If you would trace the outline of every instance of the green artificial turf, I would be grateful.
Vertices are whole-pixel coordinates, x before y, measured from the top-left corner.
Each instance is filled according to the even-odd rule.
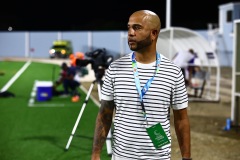
[[[49,101],[39,102],[35,101],[33,106],[29,106],[29,102],[33,88],[35,80],[50,81],[55,80],[58,76],[60,69],[58,65],[44,63],[32,62],[16,81],[7,90],[15,94],[15,97],[4,98],[0,98],[0,160],[87,160],[91,159],[92,143],[95,125],[95,121],[98,110],[98,108],[90,98],[87,103],[72,140],[69,149],[65,151],[65,148],[78,117],[84,103],[86,95],[83,91],[79,89],[81,96],[81,100],[75,103],[71,101],[71,97],[64,98],[55,96]],[[18,71],[26,62],[22,62],[2,61],[0,64],[0,70],[5,72],[4,76],[0,76],[0,88],[2,88]],[[104,146],[101,157],[102,160],[110,160],[111,158],[107,155],[106,146]]]

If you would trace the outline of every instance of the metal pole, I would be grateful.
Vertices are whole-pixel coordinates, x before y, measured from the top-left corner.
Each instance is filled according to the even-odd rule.
[[[58,40],[62,40],[62,32],[58,32],[57,38]]]
[[[31,33],[27,32],[25,34],[25,57],[31,57],[29,56],[30,44],[30,34]]]
[[[89,31],[88,34],[88,47],[89,51],[92,51],[93,49],[93,43],[92,45],[93,39],[92,32]]]
[[[74,135],[79,122],[83,112],[87,103],[92,90],[95,82],[95,80],[91,85],[87,95],[85,99],[85,101],[82,107],[76,122],[75,123],[74,127],[69,138],[68,142],[66,146],[66,150],[68,150],[69,147],[71,142]]]
[[[91,85],[86,97],[85,101],[82,107],[76,122],[75,123],[74,127],[70,136],[67,144],[65,149],[68,150],[74,135],[77,127],[79,123],[80,119],[85,108],[88,101],[88,100],[93,88],[96,81],[95,79]],[[111,127],[107,136],[106,143],[107,148],[107,152],[110,156],[112,154],[112,150],[111,139],[112,138],[111,131]],[[98,86],[99,100],[101,100],[101,82],[100,80],[96,80],[98,81]]]
[[[166,28],[169,28],[171,25],[171,0],[166,0]]]

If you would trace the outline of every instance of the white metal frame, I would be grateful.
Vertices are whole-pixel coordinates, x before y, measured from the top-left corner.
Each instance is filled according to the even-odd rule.
[[[235,20],[234,23],[234,30],[233,47],[233,59],[232,57],[233,62],[232,65],[233,63],[232,70],[232,95],[231,99],[232,97],[231,104],[231,121],[235,121],[237,117],[235,117],[236,115],[235,113],[236,109],[235,98],[236,96],[240,97],[240,92],[237,92],[235,91],[236,87],[236,76],[240,76],[240,72],[238,72],[236,71],[237,55],[237,44],[239,44],[240,42],[240,37],[238,31],[240,31],[240,20]],[[239,114],[238,116],[240,116]]]
[[[212,63],[207,59],[208,60],[203,60],[205,64],[201,65],[208,68],[208,71],[211,75],[211,67],[215,67],[216,69],[216,79],[215,92],[215,96],[210,97],[209,95],[207,99],[199,98],[192,98],[189,100],[194,101],[219,101],[220,99],[219,93],[220,91],[220,67],[218,57],[214,50],[207,40],[204,39],[201,35],[194,31],[186,28],[180,27],[171,27],[163,29],[162,28],[157,45],[158,52],[164,54],[167,58],[171,59],[177,51],[182,50],[186,50],[190,48],[194,49],[201,54],[208,52],[212,52],[214,55],[215,59]],[[180,32],[178,33],[185,34],[181,37],[176,38],[175,32]],[[211,84],[209,80],[206,85],[208,86],[205,88],[210,88]],[[193,36],[197,37],[197,38],[189,40]]]

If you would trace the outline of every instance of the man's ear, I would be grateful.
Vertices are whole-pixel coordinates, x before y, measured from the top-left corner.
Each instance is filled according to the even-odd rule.
[[[152,35],[154,38],[155,39],[156,39],[158,35],[158,31],[156,30],[152,30]]]

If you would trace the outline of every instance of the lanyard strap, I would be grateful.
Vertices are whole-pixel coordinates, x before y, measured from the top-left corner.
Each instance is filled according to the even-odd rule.
[[[133,52],[132,57],[132,64],[133,70],[135,81],[136,87],[138,91],[140,99],[140,101],[143,113],[145,119],[147,120],[146,112],[145,109],[143,101],[143,96],[145,95],[149,88],[155,76],[158,72],[160,67],[161,57],[160,59],[160,54],[158,53],[156,53],[156,69],[154,74],[146,83],[143,87],[142,89],[140,85],[139,75],[137,69],[137,63],[135,58],[135,54]]]

